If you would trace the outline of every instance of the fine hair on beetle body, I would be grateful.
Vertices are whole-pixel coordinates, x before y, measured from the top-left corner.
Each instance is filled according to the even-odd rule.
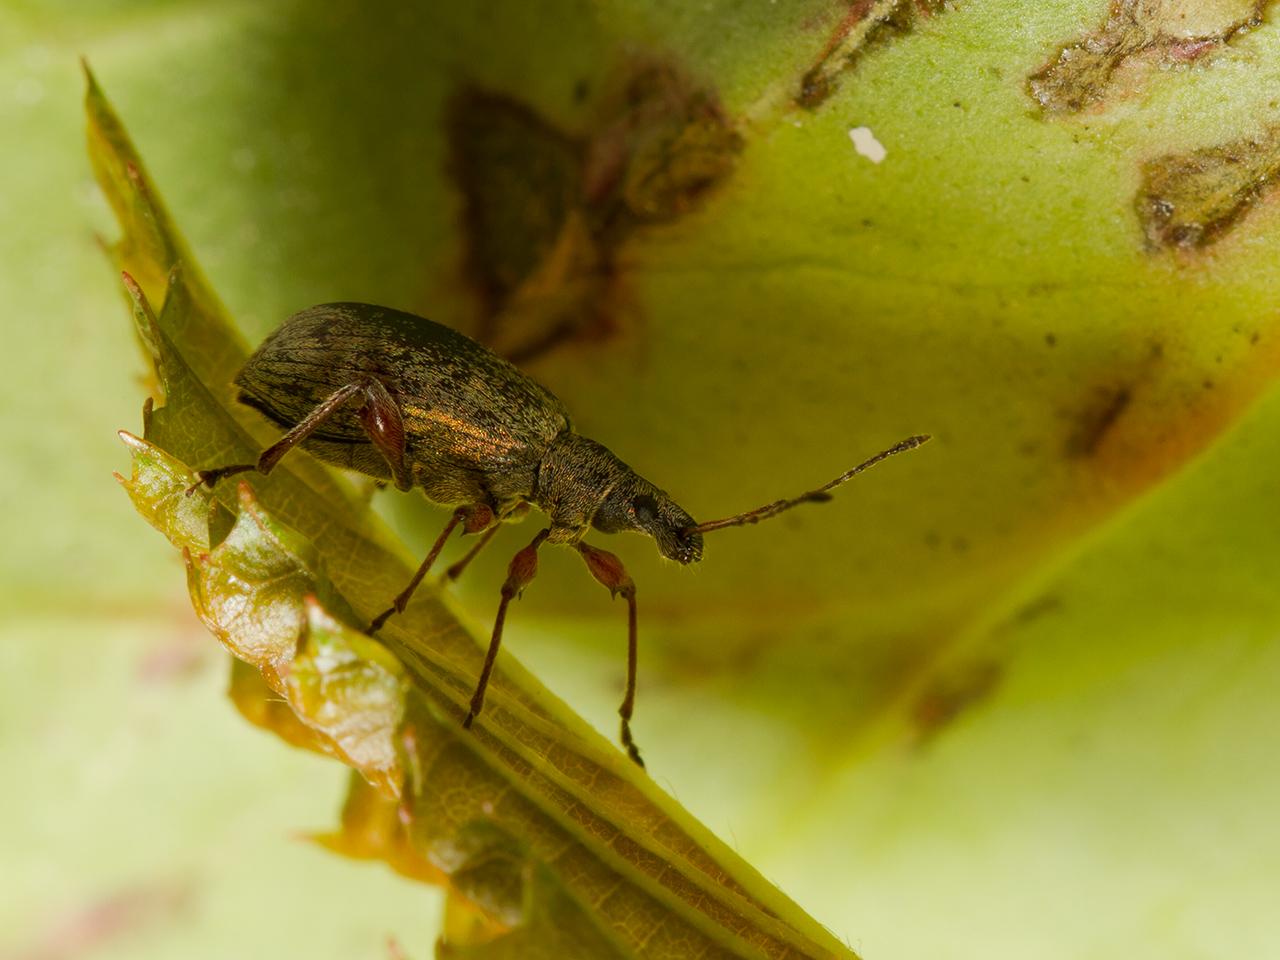
[[[830,499],[829,491],[881,460],[924,443],[928,436],[909,437],[817,489],[719,520],[699,524],[663,490],[638,474],[602,444],[576,432],[560,399],[508,362],[456,330],[398,310],[359,303],[329,303],[295,313],[263,341],[235,378],[241,400],[287,432],[253,462],[201,470],[199,481],[211,486],[224,477],[252,470],[267,474],[298,444],[325,462],[390,482],[403,492],[419,486],[430,501],[457,508],[406,587],[368,627],[374,633],[404,609],[456,528],[480,537],[470,552],[446,570],[445,579],[456,579],[505,522],[522,519],[532,506],[547,515],[548,523],[510,562],[486,656],[463,726],[469,727],[480,712],[500,645],[508,605],[537,575],[537,551],[544,542],[575,547],[594,579],[628,603],[628,671],[621,714],[620,740],[633,761],[644,766],[630,729],[636,691],[637,615],[635,586],[618,556],[584,542],[589,533],[637,532],[652,537],[661,555],[685,565],[701,560],[705,532],[759,522],[803,503]]]

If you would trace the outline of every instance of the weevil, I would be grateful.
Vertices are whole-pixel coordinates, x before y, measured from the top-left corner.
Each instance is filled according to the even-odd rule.
[[[635,702],[637,663],[636,587],[617,556],[583,541],[590,530],[608,534],[630,531],[652,536],[661,555],[685,565],[701,560],[705,532],[762,521],[803,503],[830,499],[830,490],[883,459],[923,444],[928,436],[909,437],[814,490],[716,521],[698,523],[664,491],[639,475],[605,446],[576,432],[562,402],[551,392],[482,345],[446,326],[394,309],[359,303],[328,303],[294,314],[264,340],[237,375],[238,399],[287,431],[254,462],[200,470],[199,481],[211,487],[223,477],[254,470],[266,475],[297,445],[331,464],[363,473],[407,491],[419,486],[430,501],[457,508],[406,587],[368,627],[371,634],[404,609],[456,528],[481,538],[445,575],[454,580],[505,522],[520,519],[534,506],[548,516],[548,523],[510,562],[486,656],[463,726],[469,728],[482,709],[487,685],[500,647],[507,607],[537,575],[537,549],[546,542],[576,548],[594,578],[628,604],[627,677],[622,705],[620,739],[632,761],[644,766],[630,728]]]

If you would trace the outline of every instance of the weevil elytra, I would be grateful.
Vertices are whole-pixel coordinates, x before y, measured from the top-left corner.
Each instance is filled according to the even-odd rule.
[[[550,522],[511,560],[487,653],[463,726],[469,727],[479,713],[501,640],[507,607],[536,576],[538,548],[545,542],[574,546],[597,581],[628,602],[628,668],[621,717],[621,740],[632,760],[644,766],[630,730],[636,687],[637,627],[635,586],[618,557],[583,541],[588,531],[643,533],[653,538],[661,555],[686,565],[702,559],[703,533],[764,520],[802,503],[829,500],[830,490],[883,459],[920,445],[928,436],[910,437],[813,491],[723,519],[699,524],[666,493],[642,477],[601,444],[575,432],[563,405],[551,392],[475,341],[445,326],[398,310],[358,303],[330,303],[292,315],[264,341],[238,374],[239,399],[288,431],[252,464],[237,464],[200,471],[200,481],[211,486],[224,477],[253,470],[267,475],[287,452],[299,444],[324,461],[390,482],[403,492],[420,486],[429,500],[457,508],[408,585],[369,626],[372,633],[405,607],[456,527],[482,537],[445,575],[454,580],[504,522],[521,518],[532,505],[547,515]]]

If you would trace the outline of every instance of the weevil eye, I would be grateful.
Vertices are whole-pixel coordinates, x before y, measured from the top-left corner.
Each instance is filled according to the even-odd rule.
[[[632,502],[631,508],[636,521],[640,526],[646,526],[650,524],[656,519],[658,511],[658,505],[655,498],[647,494],[642,494],[635,497]]]

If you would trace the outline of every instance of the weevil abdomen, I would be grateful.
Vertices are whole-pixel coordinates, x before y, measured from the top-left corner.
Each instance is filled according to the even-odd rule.
[[[405,457],[415,483],[433,500],[443,503],[506,501],[529,494],[541,458],[556,436],[570,428],[566,410],[554,395],[513,366],[465,336],[429,320],[387,308],[355,303],[331,303],[312,307],[291,317],[264,341],[236,377],[242,400],[285,428],[297,423],[334,391],[365,376],[379,381],[393,398],[404,421]],[[354,404],[336,411],[303,445],[327,462],[386,478],[387,463],[372,445]]]

